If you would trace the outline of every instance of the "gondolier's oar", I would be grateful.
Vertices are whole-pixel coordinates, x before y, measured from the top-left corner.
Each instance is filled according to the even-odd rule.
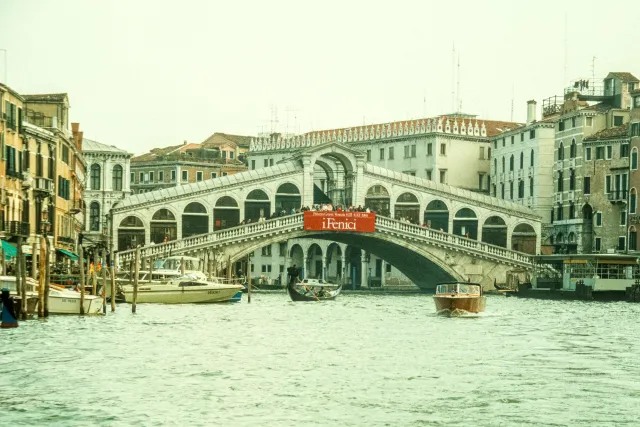
[[[321,301],[320,300],[315,294],[309,287],[310,286],[305,286],[305,290],[307,291],[311,290],[313,297],[315,297],[317,301]],[[299,283],[303,283],[299,278],[298,279]]]

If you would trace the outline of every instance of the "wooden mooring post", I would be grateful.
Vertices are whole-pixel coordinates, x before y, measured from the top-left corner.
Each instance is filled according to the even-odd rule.
[[[22,273],[25,266],[23,262],[24,255],[22,250],[23,238],[18,235],[17,242],[16,265],[16,291],[20,294],[21,300],[21,305],[20,314],[21,320],[26,320],[27,316],[26,286],[26,284],[22,278],[26,275]]]
[[[631,302],[640,302],[640,280],[636,279],[634,284],[626,288],[625,292],[626,296],[626,301]]]
[[[250,259],[250,255],[247,255],[246,269],[247,285],[248,289],[247,291],[247,295],[248,303],[251,303],[251,297],[252,285],[251,272]]]
[[[38,317],[41,318],[45,316],[44,311],[45,288],[46,272],[46,245],[45,241],[47,237],[40,237],[40,242],[38,278],[39,282],[38,293],[39,302],[38,303]],[[47,297],[48,300],[48,294]]]
[[[103,314],[106,314],[106,295],[107,279],[106,274],[107,270],[106,259],[106,251],[103,247],[101,254],[101,262],[102,266],[101,270],[102,276],[102,288],[101,292],[103,301]]]
[[[85,274],[84,253],[83,248],[80,244],[79,249],[79,257],[80,263],[79,261],[80,271],[80,306],[79,313],[84,316],[84,309],[85,287]]]
[[[116,286],[116,279],[117,269],[115,260],[114,260],[112,256],[111,265],[111,271],[110,269],[111,277],[111,303],[110,301],[111,308],[111,312],[115,312]]]
[[[134,270],[134,281],[133,290],[132,309],[132,313],[136,313],[136,308],[138,291],[139,273],[140,252],[140,248],[141,247],[137,246],[135,251]]]
[[[44,318],[48,317],[49,313],[49,303],[50,281],[50,264],[49,260],[50,256],[50,243],[49,239],[47,235],[44,236],[45,248],[45,266],[44,273],[45,277],[44,292]]]

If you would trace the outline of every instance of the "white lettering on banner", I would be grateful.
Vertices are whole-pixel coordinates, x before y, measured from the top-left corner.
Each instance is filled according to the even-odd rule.
[[[324,218],[322,221],[322,229],[325,230],[327,229],[332,230],[356,230],[356,220],[337,221],[333,218]]]

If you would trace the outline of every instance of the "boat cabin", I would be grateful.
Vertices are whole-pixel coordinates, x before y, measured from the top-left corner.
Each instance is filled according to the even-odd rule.
[[[561,254],[557,255],[546,255],[534,257],[534,268],[530,286],[536,289],[575,291],[577,284],[590,286],[593,292],[623,292],[637,280],[640,279],[640,258],[635,256],[620,254],[588,254],[576,255]]]
[[[184,271],[202,271],[202,261],[198,258],[183,256],[172,256],[164,259],[156,261],[156,264],[154,264],[154,270],[164,270],[181,271],[183,261],[184,263]]]
[[[482,288],[480,284],[463,282],[453,282],[451,283],[445,283],[437,285],[436,290],[436,294],[445,295],[481,295],[482,291]]]

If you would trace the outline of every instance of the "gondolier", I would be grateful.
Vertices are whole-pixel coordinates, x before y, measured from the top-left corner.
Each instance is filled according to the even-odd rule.
[[[299,274],[296,264],[292,265],[294,266],[288,268],[287,271],[289,277],[288,282],[288,283],[293,285],[294,284],[298,282],[298,278]]]

